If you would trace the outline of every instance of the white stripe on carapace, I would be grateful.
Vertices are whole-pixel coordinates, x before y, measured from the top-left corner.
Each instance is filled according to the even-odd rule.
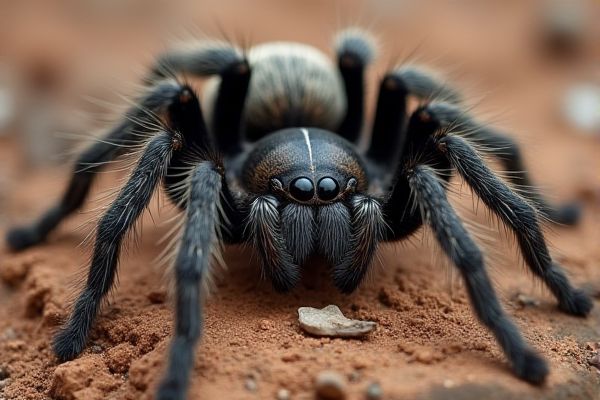
[[[314,174],[315,173],[315,169],[313,161],[312,148],[311,144],[308,130],[306,128],[302,128],[300,129],[304,137],[306,145],[307,145],[310,163],[311,172]]]

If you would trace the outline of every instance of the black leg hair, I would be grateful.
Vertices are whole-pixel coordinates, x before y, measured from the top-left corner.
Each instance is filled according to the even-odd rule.
[[[132,147],[142,142],[139,132],[147,131],[146,124],[156,124],[157,122],[152,114],[161,114],[167,103],[181,91],[181,87],[173,80],[167,80],[150,89],[137,105],[128,110],[123,121],[113,128],[102,141],[96,143],[89,148],[80,156],[75,164],[72,177],[64,194],[60,201],[37,220],[28,226],[15,228],[9,231],[6,239],[10,248],[14,250],[21,250],[37,244],[45,240],[49,233],[64,219],[81,207],[90,190],[97,173],[109,162],[126,152]]]
[[[226,155],[235,155],[242,151],[243,126],[242,121],[245,102],[251,76],[250,66],[245,59],[228,66],[220,72],[221,80],[215,102],[212,118],[212,130],[218,146],[218,149]]]
[[[406,174],[407,168],[419,164],[426,164],[436,169],[442,179],[449,180],[451,176],[449,172],[450,165],[447,159],[438,151],[434,141],[433,134],[440,126],[427,114],[422,112],[422,109],[418,109],[410,117],[406,131],[402,153],[396,167],[390,193],[383,203],[383,208],[386,224],[384,237],[386,241],[397,241],[409,236],[422,226],[423,222],[420,213],[417,209]]]
[[[202,330],[202,288],[205,284],[211,258],[218,239],[217,231],[219,223],[218,204],[220,200],[222,177],[213,163],[207,161],[199,164],[193,172],[190,187],[185,228],[175,265],[176,289],[176,307],[175,330],[171,344],[167,371],[158,389],[157,400],[184,399],[188,386],[190,373],[194,363],[195,347]]]
[[[545,240],[540,227],[537,215],[533,207],[516,194],[489,169],[481,158],[465,139],[457,136],[447,136],[439,140],[439,149],[446,154],[449,160],[467,183],[490,209],[506,224],[510,227],[516,236],[523,255],[532,272],[541,278],[550,289],[559,302],[559,307],[564,311],[570,314],[581,316],[586,316],[594,305],[584,292],[572,287],[561,267],[551,259]]]
[[[433,103],[427,107],[427,111],[438,121],[442,127],[450,127],[457,132],[463,131],[468,138],[481,147],[482,151],[498,159],[507,172],[506,178],[515,185],[523,187],[523,195],[535,204],[538,209],[553,222],[570,225],[576,224],[580,217],[581,211],[580,206],[574,203],[561,206],[554,206],[546,200],[535,186],[526,170],[520,150],[514,140],[492,128],[483,125],[472,119],[463,111],[453,105],[444,103]]]
[[[472,137],[477,143],[482,145],[484,150],[497,158],[508,173],[506,178],[513,184],[524,187],[524,195],[535,204],[539,211],[549,218],[552,222],[568,225],[574,225],[579,221],[581,214],[581,207],[578,203],[573,203],[557,206],[550,204],[541,194],[535,186],[526,170],[520,150],[516,142],[508,136],[497,132],[492,129],[482,129],[474,131]]]
[[[404,148],[406,136],[405,125],[408,96],[413,96],[420,100],[429,101],[433,99],[442,99],[452,102],[460,103],[460,96],[455,90],[441,82],[429,73],[414,67],[402,67],[387,73],[380,85],[375,117],[373,125],[370,144],[366,154],[371,161],[381,165],[388,165],[392,163],[396,163]]]
[[[254,242],[254,247],[258,250],[261,260],[263,272],[272,283],[274,288],[278,291],[285,292],[293,288],[298,282],[300,278],[300,271],[298,266],[294,261],[292,256],[287,250],[285,241],[282,235],[282,230],[280,217],[278,208],[280,204],[275,197],[269,195],[256,198],[252,203],[250,207],[247,223],[247,235],[248,239]]]
[[[99,223],[93,257],[89,271],[85,288],[79,295],[68,321],[54,337],[53,348],[60,361],[70,360],[75,357],[83,350],[90,330],[103,298],[108,292],[113,284],[116,272],[122,242],[125,237],[149,202],[156,187],[165,173],[171,153],[181,140],[172,134],[163,132],[159,134],[150,141],[129,179]]]
[[[354,291],[362,281],[372,261],[377,248],[378,243],[383,237],[384,222],[380,204],[377,200],[366,196],[356,195],[351,199],[352,211],[352,234],[349,246],[351,250],[345,254],[340,263],[334,265],[332,272],[334,284],[342,293],[350,293]]]
[[[150,83],[163,78],[177,74],[188,74],[201,77],[205,77],[222,74],[227,68],[245,63],[243,52],[238,48],[226,42],[220,41],[208,40],[195,43],[188,43],[178,48],[174,48],[161,55],[155,63],[147,80]]]
[[[407,97],[408,94],[403,83],[395,74],[390,74],[381,81],[379,91],[376,109],[376,113],[373,124],[370,144],[366,154],[369,159],[381,165],[386,165],[392,162],[396,161],[397,156],[402,153],[403,143],[405,137],[402,133],[406,117]]]
[[[346,93],[347,103],[347,108],[345,117],[338,129],[338,133],[351,142],[355,142],[359,139],[363,124],[364,116],[365,88],[365,81],[364,76],[366,67],[373,59],[375,55],[375,47],[372,39],[367,33],[355,28],[350,28],[339,33],[336,39],[336,50],[338,63],[338,67],[343,79]]]
[[[545,379],[548,373],[546,362],[529,347],[524,342],[518,329],[501,308],[486,272],[482,255],[448,202],[443,188],[435,174],[430,168],[423,166],[417,166],[408,173],[408,180],[424,219],[431,227],[437,240],[446,254],[459,269],[465,281],[472,305],[481,322],[491,330],[512,366],[513,370],[517,376],[533,384],[541,384]]]

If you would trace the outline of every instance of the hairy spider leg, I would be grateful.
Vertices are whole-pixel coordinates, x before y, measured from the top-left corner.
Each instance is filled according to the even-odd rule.
[[[336,38],[335,49],[337,56],[338,67],[342,77],[344,84],[347,101],[347,106],[346,113],[340,126],[337,131],[341,136],[351,142],[357,142],[360,136],[364,119],[365,87],[365,71],[369,63],[373,61],[375,54],[375,47],[372,39],[367,33],[355,28],[350,28],[339,33]]]
[[[160,114],[165,105],[180,89],[176,82],[168,80],[159,83],[148,91],[139,101],[137,105],[130,108],[121,122],[111,129],[106,136],[94,144],[81,154],[75,164],[72,176],[67,188],[60,201],[29,226],[15,228],[9,231],[6,239],[10,248],[14,250],[22,250],[41,242],[66,218],[81,207],[89,192],[98,172],[104,168],[109,162],[141,145],[146,135],[141,132],[147,131],[147,125],[158,124],[156,115]]]
[[[169,159],[174,147],[173,134],[162,132],[153,138],[147,145],[143,154],[128,181],[101,220],[98,226],[94,251],[84,290],[80,294],[67,322],[54,337],[53,348],[60,361],[71,360],[83,351],[94,320],[99,310],[102,300],[113,285],[120,253],[122,241],[130,230],[149,202],[154,191],[166,171]]]
[[[175,264],[176,300],[175,329],[169,352],[167,370],[158,388],[157,399],[184,399],[189,385],[189,376],[193,366],[195,357],[195,346],[201,334],[203,321],[202,310],[203,288],[206,284],[213,253],[217,245],[220,220],[218,205],[220,200],[224,178],[220,167],[211,161],[203,161],[196,166],[191,175],[184,232],[180,244]]]
[[[399,240],[412,233],[424,223],[430,226],[437,240],[450,259],[459,269],[465,281],[472,305],[480,321],[491,330],[509,360],[516,375],[534,384],[542,383],[549,371],[544,360],[525,344],[518,330],[500,306],[486,272],[483,258],[480,251],[447,201],[444,185],[450,178],[450,163],[439,149],[436,136],[439,126],[436,121],[419,108],[411,116],[408,126],[405,150],[396,172],[397,176],[391,195],[384,206],[389,227],[387,240]],[[400,222],[405,223],[409,226],[405,229]],[[402,230],[396,232],[397,227]]]
[[[384,223],[380,202],[376,199],[365,195],[354,195],[349,201],[350,208],[352,213],[351,226],[351,234],[348,249],[342,258],[335,262],[331,272],[334,284],[342,293],[351,293],[358,287],[363,280],[371,265],[379,243],[382,238]]]
[[[579,220],[581,212],[580,204],[572,203],[560,206],[554,206],[544,198],[534,184],[526,171],[520,149],[514,140],[492,127],[481,124],[474,120],[464,111],[452,105],[444,103],[437,103],[432,106],[438,119],[446,126],[453,126],[457,132],[462,131],[461,135],[467,137],[471,142],[476,144],[482,153],[491,155],[499,161],[506,171],[506,179],[518,188],[522,188],[523,196],[533,203],[541,213],[552,221],[560,224],[573,225]]]
[[[384,210],[390,210],[393,201],[398,201],[396,213],[391,215],[390,226],[392,230],[399,225],[393,219],[399,216],[416,227],[420,221],[428,222],[447,255],[458,265],[465,277],[473,305],[479,317],[494,333],[518,376],[533,383],[541,383],[545,378],[548,370],[543,361],[523,345],[519,334],[507,318],[498,313],[499,307],[486,277],[478,270],[484,267],[481,256],[445,199],[444,187],[438,182],[449,179],[448,167],[455,169],[482,200],[515,234],[526,262],[532,271],[544,281],[558,300],[561,310],[574,315],[586,316],[593,306],[586,293],[572,287],[560,266],[552,261],[541,230],[535,209],[515,193],[485,165],[484,161],[466,139],[452,134],[453,121],[449,124],[442,113],[456,106],[444,103],[433,103],[416,110],[411,117],[407,134],[407,144],[398,172],[407,178],[397,178],[393,191]],[[475,270],[472,265],[473,260],[482,266]],[[410,194],[396,192],[407,190],[406,181]],[[391,237],[401,238],[396,231]],[[440,201],[435,199],[440,196],[444,196]],[[418,211],[420,218],[415,216]]]
[[[485,269],[483,256],[447,200],[445,190],[436,174],[429,167],[422,165],[417,165],[407,171],[409,184],[425,221],[431,228],[436,238],[443,250],[461,272],[473,307],[480,321],[491,330],[508,359],[516,375],[529,382],[539,384],[543,382],[548,373],[548,367],[544,359],[525,343],[518,329],[501,307]]]

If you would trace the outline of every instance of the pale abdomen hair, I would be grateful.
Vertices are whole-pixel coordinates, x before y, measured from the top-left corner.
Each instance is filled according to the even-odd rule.
[[[249,50],[248,59],[252,69],[252,74],[245,106],[245,130],[249,139],[257,139],[273,131],[289,127],[318,127],[329,130],[337,130],[346,110],[346,99],[341,75],[328,57],[316,48],[303,44],[288,42],[273,42],[255,46]],[[221,78],[215,77],[208,82],[204,92],[207,119],[210,125],[216,92]]]

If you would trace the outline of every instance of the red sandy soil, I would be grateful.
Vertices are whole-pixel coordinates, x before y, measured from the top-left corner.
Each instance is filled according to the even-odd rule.
[[[510,110],[497,125],[512,132],[521,143],[535,179],[557,199],[579,198],[586,205],[583,219],[577,228],[546,226],[556,256],[578,286],[586,286],[596,297],[594,310],[587,320],[560,314],[552,298],[524,267],[515,245],[483,211],[475,215],[469,190],[451,198],[468,220],[491,227],[483,240],[494,282],[508,311],[527,339],[549,360],[552,371],[545,386],[537,389],[515,378],[490,334],[476,322],[458,278],[427,234],[418,233],[409,245],[383,245],[369,281],[351,296],[339,295],[332,286],[324,266],[316,260],[307,267],[302,284],[289,295],[276,294],[260,277],[259,267],[250,249],[230,247],[225,250],[226,270],[217,273],[213,292],[206,302],[204,336],[196,356],[190,399],[275,399],[279,388],[290,390],[292,399],[314,398],[314,380],[320,371],[333,370],[346,376],[348,399],[365,399],[366,388],[375,381],[381,385],[384,399],[452,399],[509,398],[584,399],[600,398],[600,371],[588,363],[600,338],[600,144],[597,139],[576,135],[556,114],[562,92],[598,57],[597,49],[586,48],[572,60],[553,63],[532,44],[531,7],[516,1],[486,3],[494,18],[486,19],[471,8],[442,8],[384,31],[382,44],[388,46],[376,71],[383,71],[392,55],[405,54],[427,36],[427,44],[420,49],[425,60],[433,60],[441,53],[465,75],[479,81],[477,90],[468,90],[469,95],[494,90],[481,103],[495,115]],[[53,333],[66,315],[87,266],[90,246],[80,246],[92,228],[88,222],[98,201],[63,225],[46,244],[16,255],[0,247],[0,355],[0,399],[150,399],[162,372],[173,325],[167,273],[153,262],[164,246],[158,243],[170,227],[152,222],[167,219],[174,214],[154,202],[141,227],[140,244],[129,251],[120,264],[119,283],[96,323],[86,351],[74,361],[58,365],[49,346]],[[25,170],[15,140],[0,139],[0,235],[12,224],[29,220],[48,207],[64,187],[68,171],[66,167],[31,173]],[[226,24],[254,28],[254,41],[283,38],[305,40],[326,50],[329,38],[300,22],[310,20],[311,26],[327,26],[329,8],[313,1],[303,8],[269,5],[251,21],[238,17],[223,18]],[[322,307],[336,303],[348,317],[377,321],[379,327],[367,340],[316,339],[299,330],[296,309],[301,306]],[[98,198],[117,182],[114,174],[102,176],[92,197]],[[515,298],[519,293],[540,301],[537,305],[522,306]],[[510,22],[500,28],[494,22],[496,17]],[[414,21],[427,21],[427,27]]]

